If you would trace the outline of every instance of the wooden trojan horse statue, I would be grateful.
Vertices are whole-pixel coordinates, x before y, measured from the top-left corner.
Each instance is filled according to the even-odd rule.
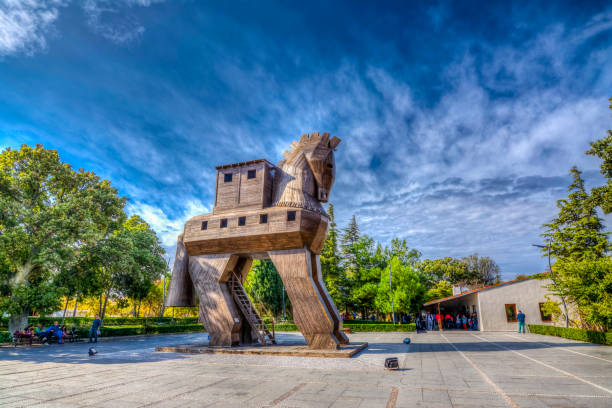
[[[276,166],[263,159],[217,167],[215,206],[212,213],[194,217],[185,223],[184,234],[179,235],[172,278],[166,306],[194,306],[196,293],[199,298],[199,318],[210,335],[210,346],[231,346],[251,343],[257,339],[263,345],[275,342],[246,294],[242,285],[254,259],[271,259],[280,275],[292,305],[294,321],[312,349],[337,349],[340,344],[348,344],[338,312],[322,281],[319,255],[325,242],[329,219],[320,202],[327,202],[335,174],[334,150],[341,140],[336,137],[330,138],[328,133],[305,134],[286,151],[283,160]]]

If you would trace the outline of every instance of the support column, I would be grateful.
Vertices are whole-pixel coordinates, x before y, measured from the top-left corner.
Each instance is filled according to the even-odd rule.
[[[189,257],[189,273],[200,301],[199,312],[199,318],[210,336],[209,346],[229,347],[233,345],[238,345],[240,341],[240,333],[241,315],[235,304],[226,282],[230,272],[236,265],[239,256],[225,254],[223,255],[205,255]]]
[[[339,320],[339,316],[334,317],[327,304],[326,300],[334,304],[323,289],[324,285],[321,280],[318,256],[313,254],[308,249],[304,248],[296,250],[273,251],[267,252],[280,275],[292,305],[294,321],[311,348],[318,349],[339,349],[340,340],[335,333],[340,329],[336,324]]]

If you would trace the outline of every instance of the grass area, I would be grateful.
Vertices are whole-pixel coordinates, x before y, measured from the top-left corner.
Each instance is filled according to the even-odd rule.
[[[612,345],[612,332],[601,332],[581,329],[542,325],[528,325],[531,333],[555,336],[570,339],[606,345]]]

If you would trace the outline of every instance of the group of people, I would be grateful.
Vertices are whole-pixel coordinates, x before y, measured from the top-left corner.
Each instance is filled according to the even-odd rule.
[[[36,328],[31,324],[21,331],[16,331],[13,335],[17,338],[24,338],[29,340],[29,344],[32,345],[33,339],[38,338],[42,344],[48,344],[51,338],[56,338],[59,344],[63,344],[66,339],[72,341],[77,337],[76,331],[74,327],[68,331],[66,325],[59,326],[58,320],[51,324],[46,330],[41,322]]]
[[[458,313],[454,314],[448,313],[432,313],[428,312],[424,315],[418,316],[416,321],[417,329],[428,330],[428,331],[435,330],[448,329],[479,330],[477,313]]]
[[[20,339],[28,339],[31,346],[35,337],[43,344],[48,344],[52,338],[56,338],[59,345],[60,344],[64,344],[65,340],[74,341],[79,337],[74,326],[69,331],[65,324],[60,326],[57,320],[52,325],[45,329],[42,323],[39,323],[37,328],[35,330],[33,325],[31,324],[21,331],[18,330],[13,333],[13,337]],[[100,329],[102,323],[98,315],[96,315],[89,331],[89,342],[97,342]]]

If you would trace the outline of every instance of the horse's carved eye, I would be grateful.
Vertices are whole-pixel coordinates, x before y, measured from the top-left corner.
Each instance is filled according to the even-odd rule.
[[[333,164],[327,164],[328,169],[329,168],[333,168]]]

